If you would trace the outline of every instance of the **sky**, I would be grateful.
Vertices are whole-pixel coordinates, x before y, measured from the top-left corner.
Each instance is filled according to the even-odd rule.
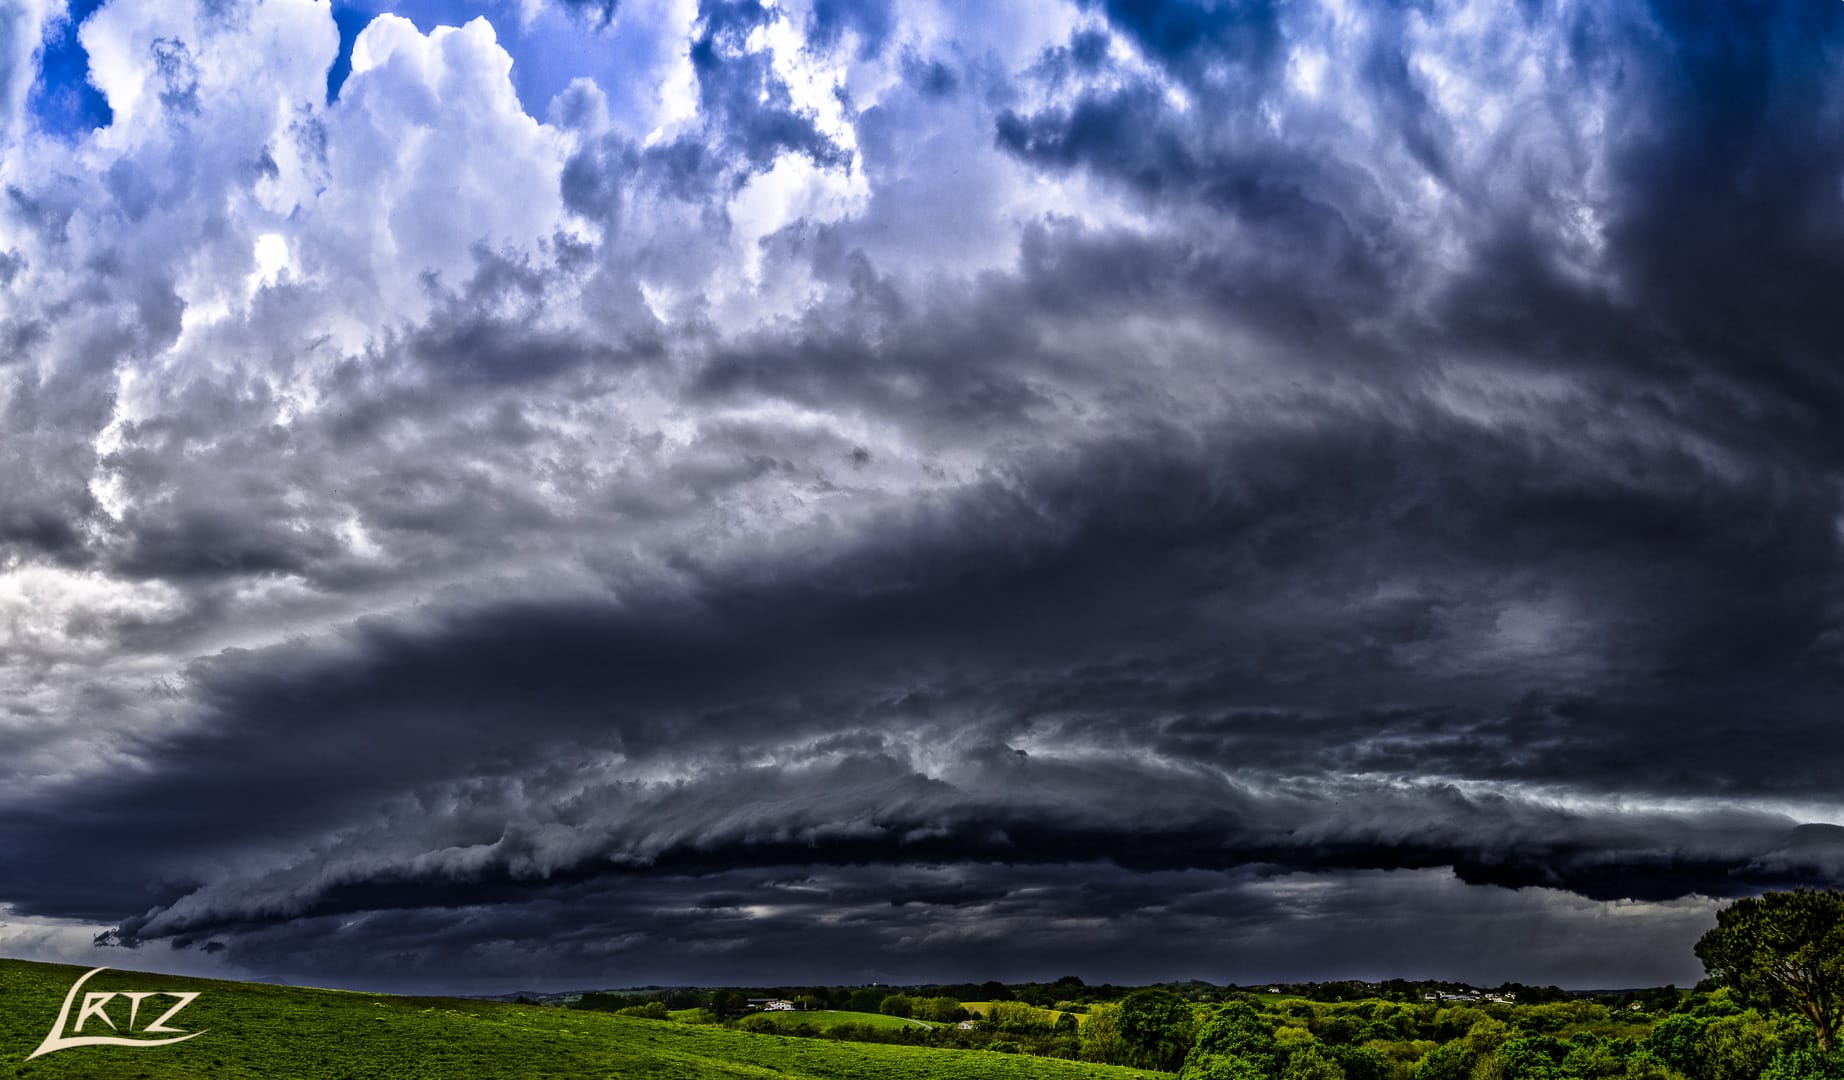
[[[5,0],[0,29],[0,955],[388,990],[1054,979],[1245,982],[1396,977],[1614,987],[1696,982],[1692,944],[1733,897],[1844,880],[1844,439],[1844,6],[1834,2],[1360,0],[571,0]]]

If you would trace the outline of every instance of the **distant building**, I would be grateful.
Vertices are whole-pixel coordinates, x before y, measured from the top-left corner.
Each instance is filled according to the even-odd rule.
[[[978,1027],[978,1021],[971,1019],[958,1022],[957,1028],[961,1030],[972,1030]]]
[[[751,998],[747,1000],[747,1008],[762,1011],[793,1011],[797,1008],[794,1003],[785,999],[771,998]]]

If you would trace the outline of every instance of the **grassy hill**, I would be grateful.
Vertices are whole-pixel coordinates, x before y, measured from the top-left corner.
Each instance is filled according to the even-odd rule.
[[[895,1017],[878,1013],[838,1010],[815,1010],[788,1012],[766,1012],[755,1014],[757,1023],[768,1022],[786,1030],[806,1024],[817,1031],[825,1031],[838,1026],[850,1024],[885,1029],[909,1027],[935,1027],[939,1025],[917,1020]]]
[[[92,980],[85,991],[197,991],[201,995],[172,1025],[205,1034],[179,1045],[147,1048],[79,1047],[25,1061],[50,1030],[65,995],[82,968],[0,960],[0,1076],[94,1080],[174,1080],[246,1078],[266,1080],[484,1080],[497,1077],[620,1080],[1128,1080],[1160,1073],[1014,1055],[803,1039],[572,1010],[458,999],[412,998],[109,971]],[[127,1023],[124,998],[110,1008],[118,1023]],[[101,1031],[92,1020],[82,1034]]]

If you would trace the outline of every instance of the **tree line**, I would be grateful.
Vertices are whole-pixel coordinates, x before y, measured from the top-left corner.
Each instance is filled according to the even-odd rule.
[[[748,998],[772,996],[795,1002],[799,1008],[881,1013],[936,1025],[774,1024],[779,1033],[1030,1053],[1176,1073],[1180,1080],[1844,1080],[1844,1050],[1836,1046],[1844,1011],[1844,892],[1802,889],[1736,901],[1694,948],[1709,977],[1691,992],[1669,987],[1584,998],[1555,988],[1507,985],[1488,995],[1451,983],[1333,983],[1268,987],[1279,994],[1193,982],[1135,989],[1089,986],[1073,976],[1048,983],[1003,985],[994,982],[921,988],[855,987],[660,992],[654,995],[586,995],[575,1005],[658,1019],[676,1017],[748,1026]],[[979,1024],[969,1031],[954,1025],[969,1016],[968,1001],[981,1002]]]

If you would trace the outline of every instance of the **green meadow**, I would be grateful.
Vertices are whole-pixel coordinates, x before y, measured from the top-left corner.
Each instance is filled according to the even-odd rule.
[[[671,1080],[1130,1080],[1167,1074],[1024,1055],[797,1038],[559,1008],[454,999],[403,997],[109,971],[85,986],[88,991],[197,991],[201,996],[171,1024],[203,1035],[181,1044],[150,1048],[78,1047],[26,1060],[51,1029],[65,994],[83,968],[0,960],[0,1077],[67,1078],[74,1080],[177,1080],[235,1078],[282,1080],[580,1078]],[[111,1012],[125,1024],[126,1007],[118,997]],[[101,1031],[92,1019],[81,1034]]]

